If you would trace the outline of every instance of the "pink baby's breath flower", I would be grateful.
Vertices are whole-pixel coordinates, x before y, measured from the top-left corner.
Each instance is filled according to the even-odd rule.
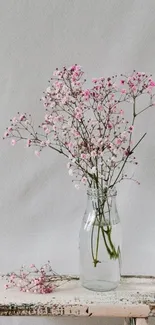
[[[76,107],[75,109],[75,113],[78,114],[78,113],[82,114],[82,109],[80,107]]]
[[[126,89],[121,89],[121,93],[124,94],[127,92]]]
[[[121,138],[117,138],[116,141],[116,145],[120,145],[122,143],[122,139]]]
[[[98,145],[102,146],[103,144],[103,140],[104,139],[100,138],[97,140]]]
[[[13,117],[12,122],[14,124],[16,124],[18,121],[16,117]]]
[[[19,119],[20,121],[24,121],[26,118],[24,114],[23,114],[21,115],[20,115]]]
[[[49,134],[50,133],[50,129],[48,128],[46,128],[45,131],[46,134]]]
[[[59,71],[57,68],[49,82],[49,85],[45,91],[42,100],[45,107],[45,118],[39,127],[42,131],[35,130],[31,115],[18,113],[11,121],[11,126],[7,128],[4,137],[8,137],[11,141],[12,145],[21,140],[26,139],[27,147],[35,146],[34,152],[37,157],[39,157],[45,145],[55,150],[68,157],[70,162],[67,165],[69,175],[76,177],[72,180],[79,188],[79,183],[92,184],[98,187],[102,186],[101,179],[108,180],[108,187],[115,183],[115,175],[117,178],[117,182],[121,181],[126,161],[125,157],[131,157],[128,162],[137,163],[132,159],[131,148],[135,149],[140,143],[143,137],[138,140],[137,145],[132,146],[132,133],[135,122],[133,109],[128,121],[124,117],[123,105],[130,102],[138,105],[136,98],[142,94],[149,98],[147,106],[137,112],[137,106],[135,110],[137,114],[135,114],[136,119],[139,114],[155,104],[151,104],[154,99],[153,91],[155,87],[155,83],[152,79],[152,77],[140,72],[133,71],[129,77],[122,73],[120,78],[116,75],[106,78],[93,78],[93,87],[85,89],[86,81],[80,66],[75,64],[68,68],[64,67]],[[36,289],[38,293],[44,293],[51,289],[42,285],[43,281],[43,274],[41,270],[42,277]],[[98,167],[103,165],[103,170]]]
[[[34,268],[35,266],[35,264],[31,264],[30,267],[30,268]]]
[[[107,125],[109,129],[112,129],[113,128],[113,124],[110,122],[109,121]]]
[[[71,150],[73,147],[73,143],[71,142],[69,142],[68,145],[69,150]]]
[[[4,134],[4,138],[8,137],[9,136],[9,132],[7,130]]]
[[[11,125],[9,128],[8,126],[8,130],[10,133],[13,129]]]
[[[47,87],[46,92],[46,93],[50,94],[51,92],[51,87]]]
[[[73,65],[68,69],[71,70],[72,72],[76,70],[76,65]]]
[[[151,80],[149,85],[152,87],[155,87],[155,82],[152,80]]]
[[[84,153],[82,153],[81,156],[82,159],[86,159],[87,157],[88,156]]]
[[[153,90],[153,87],[150,86],[146,88],[147,93],[151,94]]]
[[[88,179],[84,176],[84,178],[83,176],[81,180],[83,184],[86,184],[87,180]]]
[[[132,88],[132,91],[136,92],[137,91],[137,87],[133,85],[131,88]]]
[[[134,127],[132,126],[129,127],[129,132],[132,132]]]
[[[83,95],[87,98],[89,98],[91,93],[90,94],[90,90],[88,89],[86,89],[83,93]]]
[[[31,140],[29,138],[26,143],[26,146],[29,147],[30,147],[31,143]]]
[[[12,280],[16,278],[15,274],[11,274],[10,279]]]
[[[81,113],[77,113],[75,116],[76,119],[80,121],[82,118],[82,114]]]
[[[59,76],[60,72],[59,70],[55,70],[53,73],[53,76]]]
[[[42,147],[46,145],[46,142],[45,141],[41,141],[40,143],[40,147],[41,145]]]
[[[73,130],[73,134],[75,137],[79,137],[80,135],[80,134],[77,130]]]
[[[56,104],[55,103],[54,101],[50,103],[49,107],[53,108]]]
[[[96,151],[94,150],[91,152],[91,156],[95,158],[97,155]]]
[[[11,145],[14,146],[16,145],[16,140],[14,139],[11,140]]]
[[[51,143],[49,139],[45,142],[46,144],[46,146],[50,146]]]
[[[35,155],[38,157],[40,157],[40,151],[36,150],[35,151]]]
[[[97,111],[102,111],[103,110],[103,106],[102,105],[98,105],[97,107]]]
[[[127,132],[125,131],[121,133],[121,137],[124,141],[125,140],[127,136]]]

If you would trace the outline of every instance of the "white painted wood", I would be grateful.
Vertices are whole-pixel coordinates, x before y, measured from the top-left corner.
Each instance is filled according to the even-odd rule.
[[[136,321],[136,325],[148,325],[148,319],[146,318],[137,318]]]
[[[148,278],[124,277],[116,290],[108,292],[101,292],[103,293],[89,291],[81,287],[79,280],[73,280],[68,283],[62,284],[54,293],[42,295],[27,293],[22,293],[15,289],[4,290],[4,280],[0,280],[0,315],[51,315],[58,316],[56,315],[95,316],[120,317],[126,317],[145,318],[149,316],[155,316],[155,278]]]

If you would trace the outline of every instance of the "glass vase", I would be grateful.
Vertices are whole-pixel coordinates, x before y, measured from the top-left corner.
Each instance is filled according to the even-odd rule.
[[[108,291],[116,288],[120,281],[120,258],[121,236],[121,230],[119,217],[116,205],[116,190],[109,191],[106,188],[102,191],[90,188],[87,192],[87,207],[83,219],[80,232],[80,278],[82,286],[88,289],[96,291]]]

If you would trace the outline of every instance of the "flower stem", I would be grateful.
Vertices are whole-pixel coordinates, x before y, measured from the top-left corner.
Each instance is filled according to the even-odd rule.
[[[100,225],[98,225],[97,239],[96,246],[96,256],[94,260],[94,266],[95,268],[98,262],[99,264],[98,255],[99,244],[100,234]]]

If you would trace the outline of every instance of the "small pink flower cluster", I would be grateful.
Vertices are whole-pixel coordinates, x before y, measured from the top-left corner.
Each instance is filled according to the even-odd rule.
[[[51,267],[49,260],[48,263],[43,266],[39,269],[33,264],[31,264],[29,268],[27,268],[23,266],[22,267],[18,273],[14,272],[13,272],[2,277],[7,280],[7,284],[5,284],[5,289],[8,289],[13,287],[17,287],[20,291],[25,292],[29,292],[43,294],[50,293],[54,291],[57,286],[58,285],[54,285],[55,281],[61,278],[58,274],[53,271]]]
[[[153,90],[155,83],[151,77],[142,72],[133,71],[131,75],[127,76],[123,75],[119,78],[116,76],[105,78],[93,78],[93,84],[91,88],[85,87],[86,80],[83,79],[84,73],[79,65],[74,65],[67,69],[65,66],[62,70],[56,69],[41,100],[45,108],[45,115],[44,120],[36,133],[31,117],[26,114],[19,114],[11,120],[11,126],[8,127],[3,138],[12,138],[11,144],[14,145],[21,140],[25,141],[26,147],[36,146],[35,155],[39,157],[42,150],[46,147],[48,147],[62,154],[68,158],[67,168],[70,176],[74,177],[75,187],[78,189],[81,183],[91,186],[95,184],[101,186],[104,180],[107,187],[112,187],[123,179],[123,170],[127,162],[138,164],[133,155],[134,150],[146,134],[142,136],[137,143],[133,145],[132,137],[136,118],[147,109],[154,105],[153,98],[154,100]],[[148,105],[140,110],[136,107],[137,99],[142,95],[149,96]],[[125,104],[131,111],[131,121],[125,120],[125,110],[120,106]]]

